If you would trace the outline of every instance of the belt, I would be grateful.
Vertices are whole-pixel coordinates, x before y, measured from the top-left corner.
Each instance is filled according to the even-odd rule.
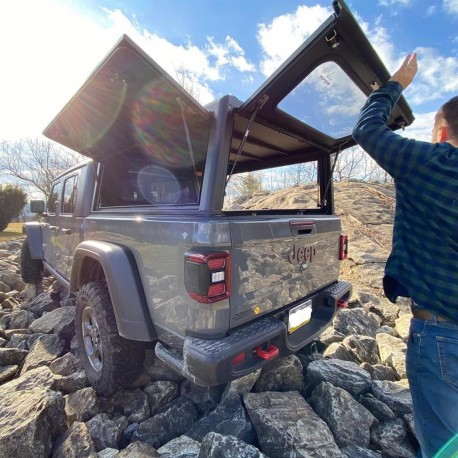
[[[412,309],[412,313],[415,318],[425,320],[435,320],[443,322],[448,322],[452,323],[457,324],[457,322],[451,319],[438,315],[434,314],[427,310],[423,309]]]

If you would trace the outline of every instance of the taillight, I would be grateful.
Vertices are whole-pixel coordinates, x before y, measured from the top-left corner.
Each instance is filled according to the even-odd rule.
[[[347,259],[348,253],[348,236],[346,235],[340,235],[339,242],[339,260],[342,260]]]
[[[206,253],[187,253],[185,256],[185,286],[190,296],[197,301],[203,303],[212,303],[226,299],[230,294],[230,257],[229,253],[224,252]]]

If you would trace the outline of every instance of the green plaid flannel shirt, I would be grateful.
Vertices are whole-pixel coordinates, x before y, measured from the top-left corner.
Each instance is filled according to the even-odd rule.
[[[390,115],[402,92],[402,86],[396,82],[389,82],[370,95],[361,112],[352,136],[368,154],[386,171],[394,178],[396,191],[396,206],[394,223],[392,251],[386,263],[384,283],[385,293],[393,303],[399,295],[411,297],[420,307],[449,318],[458,322],[458,149],[448,143],[432,143],[408,139],[396,134],[386,125]]]

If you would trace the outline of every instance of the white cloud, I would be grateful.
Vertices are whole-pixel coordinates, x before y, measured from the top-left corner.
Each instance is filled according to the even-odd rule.
[[[207,52],[208,56],[215,58],[215,68],[221,69],[225,66],[231,66],[242,72],[251,72],[255,71],[255,66],[246,59],[244,51],[239,45],[236,40],[229,36],[227,36],[223,45],[215,43],[213,38],[209,36],[208,41]]]
[[[203,50],[191,43],[178,44],[172,43],[142,28],[135,20],[131,20],[119,10],[102,9],[89,11],[76,9],[74,2],[65,2],[61,0],[42,0],[38,2],[27,0],[16,0],[12,2],[3,2],[0,18],[0,60],[2,67],[0,74],[0,86],[2,90],[2,108],[0,112],[0,139],[15,139],[28,136],[40,136],[41,132],[82,84],[123,33],[128,35],[169,73],[175,78],[177,69],[184,68],[196,92],[200,95],[200,102],[204,104],[215,98],[208,82],[223,79],[227,68],[234,68],[240,72],[251,72],[255,69],[245,57],[244,52],[234,39],[227,37],[224,43],[215,43],[209,40]]]
[[[264,75],[270,75],[329,17],[330,13],[328,9],[317,5],[312,7],[301,6],[293,13],[275,17],[270,24],[259,24],[258,29],[258,40],[263,50],[264,56],[261,62],[261,69]],[[381,18],[377,19],[376,23],[372,25],[362,19],[358,14],[354,13],[358,22],[389,71],[394,72],[404,57],[397,56],[391,38],[386,30],[381,24]],[[409,0],[396,0],[406,4]]]
[[[454,14],[458,14],[458,0],[444,0],[443,5],[445,10],[449,13]]]
[[[409,99],[413,104],[419,104],[440,99],[445,97],[449,94],[454,95],[458,92],[458,79],[456,76],[458,73],[458,58],[454,57],[440,55],[437,50],[430,48],[417,48],[419,59],[419,72],[411,87],[408,89]]]
[[[405,7],[410,5],[410,0],[379,0],[379,5],[388,7],[395,6],[400,6]]]
[[[406,128],[405,131],[398,131],[399,133],[408,138],[412,138],[418,140],[426,141],[431,142],[432,130],[434,123],[434,119],[436,112],[428,112],[430,113],[415,114],[415,119],[412,125]]]
[[[317,5],[312,7],[304,6],[299,6],[295,12],[291,14],[287,14],[274,18],[270,24],[259,24],[257,37],[263,51],[264,55],[261,61],[261,71],[266,76],[272,74],[323,22],[329,17],[331,12],[326,8]]]
[[[402,62],[405,56],[398,56],[393,44],[392,40],[387,31],[381,24],[381,17],[377,18],[375,23],[373,26],[363,20],[356,12],[355,16],[360,26],[371,44],[374,48],[389,72],[392,73],[397,69]]]

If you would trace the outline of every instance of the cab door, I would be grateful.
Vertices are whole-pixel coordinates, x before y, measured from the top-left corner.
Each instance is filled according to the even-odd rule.
[[[79,238],[79,232],[75,216],[76,199],[79,181],[79,171],[75,171],[74,173],[64,178],[63,183],[61,208],[59,213],[55,235],[56,239],[56,248],[59,255],[56,260],[56,270],[68,280],[72,261],[72,251],[75,238]]]
[[[54,183],[47,201],[46,212],[46,223],[42,224],[42,232],[44,256],[44,260],[52,270],[56,270],[56,261],[59,256],[56,256],[56,234],[62,197],[62,179]]]

